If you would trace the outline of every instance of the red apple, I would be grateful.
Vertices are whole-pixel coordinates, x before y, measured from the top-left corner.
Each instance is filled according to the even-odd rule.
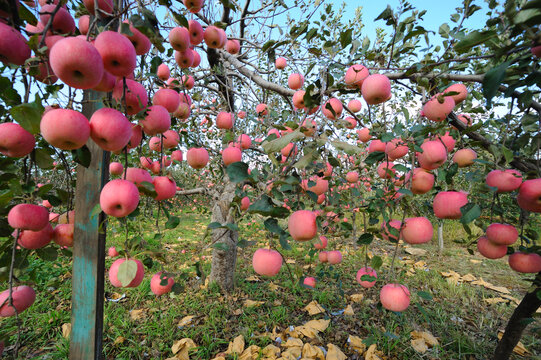
[[[312,239],[316,236],[317,232],[317,227],[316,218],[315,214],[311,211],[305,210],[298,210],[291,214],[288,221],[288,229],[293,239],[299,241],[308,241]]]
[[[269,276],[275,276],[280,271],[282,264],[283,259],[279,252],[275,250],[261,248],[256,250],[253,256],[252,260],[252,264],[255,272],[260,275]]]
[[[397,242],[399,237],[399,233],[401,226],[401,221],[399,220],[394,219],[387,222],[383,222],[381,226],[381,235],[383,239],[390,241]],[[396,235],[390,232],[389,226],[392,228],[396,229]]]
[[[296,73],[292,73],[288,78],[288,85],[291,89],[296,90],[301,89],[304,83],[304,78],[302,74]]]
[[[460,219],[462,215],[460,208],[468,203],[467,194],[462,192],[450,191],[446,191],[444,192],[440,192],[434,197],[433,204],[434,215],[441,219]]]
[[[9,157],[16,157],[18,158],[23,157],[31,153],[35,146],[35,139],[33,135],[16,123],[7,122],[0,124],[0,153]]]
[[[224,47],[227,40],[227,39],[223,34],[218,27],[214,26],[210,25],[212,26],[208,26],[204,32],[204,40],[208,47],[211,48],[222,48]]]
[[[486,232],[486,236],[489,241],[496,245],[504,245],[508,246],[514,244],[517,240],[519,235],[517,229],[512,225],[507,224],[493,223],[487,227]]]
[[[406,218],[404,222],[401,233],[401,238],[406,242],[410,244],[420,244],[430,242],[433,236],[433,227],[430,221],[425,217],[415,217],[413,218]]]
[[[431,190],[434,184],[435,180],[434,175],[425,170],[421,168],[415,168],[413,171],[413,177],[411,181],[411,191],[415,194],[423,194]],[[408,183],[411,175],[410,171],[406,176],[405,182]]]
[[[428,141],[421,145],[422,153],[417,152],[416,155],[420,165],[423,169],[428,170],[432,170],[436,169],[442,165],[446,161],[447,157],[447,149],[441,141],[437,140],[431,140],[433,141]]]
[[[342,262],[342,255],[340,251],[336,250],[332,251],[328,251],[327,254],[327,261],[328,263],[333,265],[338,264]]]
[[[176,150],[171,153],[171,159],[175,161],[182,162],[183,158],[183,152],[180,150]]]
[[[368,148],[368,152],[370,153],[378,151],[385,152],[386,147],[386,143],[385,143],[378,139],[375,139],[371,141]]]
[[[133,183],[138,187],[142,186],[142,182],[147,182],[152,183],[152,178],[150,174],[146,170],[138,168],[127,168],[126,171],[126,180],[131,182]]]
[[[189,25],[190,41],[193,46],[198,45],[203,41],[204,37],[204,32],[202,27],[200,23],[195,20],[190,20],[188,21]]]
[[[458,92],[458,94],[454,95],[451,96],[455,102],[456,105],[460,104],[461,102],[465,100],[468,94],[468,93],[467,89],[465,85],[460,83],[459,83],[449,86],[444,92],[444,93],[453,92]]]
[[[153,105],[160,105],[164,107],[170,113],[174,113],[178,108],[181,101],[179,94],[175,91],[171,89],[160,89],[154,94],[153,101]]]
[[[62,7],[60,7],[53,18],[51,30],[52,30],[56,33],[65,34],[69,34],[73,33],[76,27],[74,19],[66,9]],[[41,7],[40,12],[40,22],[43,24],[47,24],[51,18],[51,14],[55,11],[56,5],[46,4]]]
[[[381,289],[380,294],[380,300],[384,308],[388,310],[397,312],[401,312],[405,310],[409,307],[410,301],[410,293],[407,287],[403,285],[399,284],[387,284]]]
[[[350,183],[355,183],[359,180],[359,176],[358,172],[354,171],[351,171],[346,174],[346,181]]]
[[[248,196],[246,196],[241,199],[241,209],[242,211],[246,211],[249,207],[251,205],[250,200]]]
[[[54,228],[52,236],[53,241],[60,246],[71,247],[73,246],[74,234],[74,224],[59,224]]]
[[[24,65],[25,61],[31,57],[31,50],[27,43],[27,42],[23,35],[14,28],[0,21],[0,61],[5,64]]]
[[[374,286],[376,282],[376,280],[371,281],[367,280],[362,280],[363,275],[364,276],[369,276],[377,279],[377,274],[375,270],[370,267],[363,267],[358,270],[356,277],[356,281],[364,288],[370,288]]]
[[[519,171],[512,169],[507,169],[505,170],[493,170],[489,172],[486,178],[486,184],[492,187],[496,187],[498,193],[511,192],[517,189],[521,186],[522,182],[522,175]]]
[[[235,162],[240,162],[242,159],[242,152],[239,148],[235,147],[226,147],[222,152],[222,158],[225,165],[225,166],[229,166],[231,164]]]
[[[422,112],[424,116],[430,120],[438,122],[444,121],[452,111],[455,106],[455,102],[452,96],[444,96],[440,93],[432,97],[424,106]]]
[[[159,65],[157,69],[157,75],[159,79],[163,81],[167,81],[169,79],[170,75],[170,70],[167,64],[163,63]]]
[[[127,108],[127,115],[135,115],[146,107],[148,103],[148,98],[147,93],[143,85],[133,80],[126,79],[126,88],[124,92],[124,86],[122,80],[118,81],[117,82],[113,91],[113,97],[115,101],[120,102],[123,98],[124,93],[125,95],[125,100]],[[163,90],[158,90],[157,94]],[[122,101],[122,105],[124,105],[124,101]]]
[[[137,287],[142,281],[144,277],[144,268],[142,262],[136,259],[130,259],[126,260],[125,258],[121,258],[114,261],[111,266],[109,270],[109,279],[112,285],[116,287],[123,287],[122,284],[118,278],[118,273],[120,265],[126,261],[132,261],[136,263],[137,267],[136,276],[126,287]]]
[[[517,199],[518,204],[522,209],[533,212],[541,213],[541,178],[524,181],[520,187]]]
[[[174,279],[162,274],[162,272],[157,272],[151,279],[150,286],[151,290],[155,295],[160,296],[170,292],[174,284]],[[166,285],[161,285],[162,281],[166,281]]]
[[[350,66],[346,72],[345,76],[344,81],[348,86],[352,87],[356,87],[360,89],[362,88],[363,81],[369,76],[369,70],[365,66],[358,64]]]
[[[385,161],[387,162],[382,162],[377,168],[377,174],[383,179],[391,179],[395,177],[396,171],[394,168],[394,164],[393,162],[389,162]]]
[[[477,153],[474,150],[470,149],[463,149],[459,150],[454,154],[452,159],[454,163],[457,163],[460,168],[469,166],[473,165],[474,161],[477,157]]]
[[[489,259],[496,259],[504,257],[507,253],[507,245],[499,245],[495,244],[488,240],[488,237],[483,236],[478,239],[477,244],[477,248],[480,253],[485,257]]]
[[[232,39],[233,40],[228,40],[226,44],[226,51],[229,53],[234,55],[239,53],[240,51],[240,43],[238,40]]]
[[[53,230],[52,226],[48,223],[45,227],[38,231],[24,230],[20,232],[18,240],[18,244],[22,247],[28,249],[38,249],[43,247],[50,243],[52,239],[53,234]]]
[[[319,236],[319,242],[315,243],[314,246],[316,249],[321,250],[326,248],[328,243],[328,241],[327,237],[323,236]]]
[[[132,125],[128,119],[118,110],[111,108],[102,108],[95,111],[90,120],[90,135],[94,142],[101,148],[107,151],[112,151],[114,152],[122,150],[128,143],[132,135]]]
[[[121,175],[123,172],[123,165],[119,162],[111,162],[109,166],[109,173],[112,175]]]
[[[518,272],[525,273],[537,273],[541,271],[541,256],[536,253],[531,253],[515,252],[509,256],[508,260],[510,267],[514,270]]]
[[[188,29],[184,27],[174,27],[169,33],[169,41],[173,49],[179,51],[184,51],[189,48],[191,42],[190,33]]]
[[[350,100],[348,104],[348,108],[353,112],[356,113],[360,111],[362,107],[362,103],[358,100],[356,99],[352,99],[354,100]]]
[[[195,169],[200,169],[204,167],[208,164],[209,158],[209,156],[208,151],[204,148],[193,148],[189,149],[186,156],[186,160],[188,163],[188,165]]]
[[[312,288],[315,288],[316,284],[316,279],[313,277],[305,277],[303,281],[303,284]]]
[[[160,201],[172,198],[176,195],[176,184],[173,180],[166,176],[158,176],[153,179],[153,182],[157,195],[154,200]]]
[[[113,75],[120,77],[126,77],[132,74],[136,66],[136,53],[135,48],[128,38],[124,36],[120,33],[115,31],[103,31],[95,38],[94,45],[103,59],[104,69]]]
[[[107,13],[112,14],[113,12],[113,4],[112,0],[98,0],[97,2],[98,6],[98,9],[102,10]],[[90,14],[94,15],[95,13],[95,0],[83,0],[83,3],[86,8]]]
[[[361,89],[362,95],[365,100],[368,104],[379,104],[388,100],[391,96],[391,86],[389,78],[387,76],[380,74],[374,74],[370,75],[363,80]]]
[[[287,65],[287,60],[285,58],[281,57],[277,58],[276,58],[275,62],[275,66],[276,68],[281,70],[285,68]]]
[[[370,129],[366,128],[362,128],[364,129],[357,130],[357,132],[359,140],[365,143],[369,141],[370,141],[371,137],[370,133]]]
[[[87,118],[79,112],[68,109],[55,109],[45,112],[41,120],[40,128],[43,138],[50,144],[62,150],[73,150],[82,147],[87,141],[90,135],[90,125]]]
[[[331,98],[326,102],[322,108],[323,115],[332,120],[335,120],[341,116],[343,110],[343,106],[341,102],[336,98]]]
[[[324,263],[328,262],[328,252],[326,251],[320,251],[318,255],[318,260],[319,258],[320,262]]]
[[[138,189],[130,180],[114,179],[116,180],[109,181],[103,188],[100,194],[100,204],[102,211],[106,213],[107,215],[121,218],[130,214],[138,207],[140,197]]]
[[[115,247],[113,246],[108,249],[108,256],[113,258],[119,256],[119,254]]]
[[[47,208],[39,205],[29,204],[19,204],[10,209],[7,219],[10,226],[15,229],[37,231],[41,230],[47,226],[49,222],[49,212]]]
[[[35,302],[36,294],[32,288],[28,286],[18,286],[12,288],[12,302],[13,306],[10,306],[9,299],[10,290],[8,289],[0,293],[0,317],[10,317],[15,315],[16,313],[19,314],[31,306]],[[0,356],[3,354],[0,352]]]
[[[256,106],[256,112],[258,115],[259,116],[263,116],[268,115],[268,109],[267,104],[261,103]]]
[[[171,119],[170,115],[168,111],[164,106],[158,105],[154,105],[147,108],[147,114],[144,119],[140,120],[141,125],[145,134],[152,136],[154,135],[163,133],[169,129],[171,125]]]
[[[221,112],[217,114],[216,122],[216,126],[220,129],[231,129],[233,126],[233,114],[229,112]]]
[[[149,52],[151,47],[151,43],[147,36],[145,35],[131,24],[130,23],[129,28],[133,35],[122,34],[128,38],[134,47],[137,55],[143,55]],[[129,23],[129,20],[124,20],[124,23]]]

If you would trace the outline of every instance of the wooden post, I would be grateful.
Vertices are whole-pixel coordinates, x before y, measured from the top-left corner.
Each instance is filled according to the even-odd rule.
[[[87,145],[91,153],[91,161],[88,169],[80,165],[77,168],[77,178],[75,200],[75,222],[73,256],[72,289],[72,311],[71,322],[72,326],[69,359],[74,360],[95,360],[103,358],[102,347],[104,291],[105,243],[105,213],[91,215],[92,211],[98,203],[101,190],[109,178],[108,166],[110,154],[97,146],[93,141],[89,140]],[[88,119],[96,110],[103,106],[101,102],[101,95],[94,91],[84,91],[83,113]]]

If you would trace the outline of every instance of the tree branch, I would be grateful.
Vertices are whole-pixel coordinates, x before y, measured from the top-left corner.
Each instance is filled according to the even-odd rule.
[[[204,188],[193,188],[195,189],[184,190],[180,190],[176,192],[176,195],[189,195],[198,194],[202,194],[206,193],[206,189]]]

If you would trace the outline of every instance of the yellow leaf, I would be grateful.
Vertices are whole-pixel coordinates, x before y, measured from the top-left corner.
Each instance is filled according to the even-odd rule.
[[[243,306],[246,307],[258,307],[264,304],[266,302],[262,301],[255,301],[247,299],[247,300],[244,301]]]
[[[287,259],[286,262],[288,264],[295,264],[296,262],[296,260],[294,259]]]
[[[188,338],[184,338],[174,343],[171,349],[173,353],[174,354],[175,354],[177,359],[185,360],[189,360],[189,350],[193,348],[197,347],[193,340]]]
[[[326,357],[326,360],[343,360],[347,359],[346,355],[336,346],[332,344],[328,343],[330,344],[327,344],[328,349]]]
[[[506,303],[510,300],[505,299],[501,297],[498,297],[494,298],[486,298],[482,300],[489,304]]]
[[[125,339],[124,337],[120,336],[119,336],[115,339],[114,344],[115,345],[116,345],[124,343]]]
[[[302,358],[304,359],[321,360],[325,360],[325,356],[323,352],[320,348],[310,344],[306,343],[303,347],[302,352]]]
[[[348,339],[348,343],[350,348],[360,354],[363,354],[366,350],[366,346],[362,341],[362,339],[356,336],[350,335]]]
[[[473,264],[477,264],[482,263],[482,260],[470,259],[469,261],[473,263]]]
[[[303,344],[302,340],[298,338],[295,338],[291,337],[287,339],[286,343],[282,344],[283,347],[287,348],[291,348],[295,347],[302,348]]]
[[[237,353],[238,354],[242,354],[244,350],[245,344],[245,343],[243,335],[238,335],[233,341],[229,343],[228,349],[225,354],[233,354]]]
[[[262,351],[262,355],[263,355],[265,359],[267,359],[271,360],[272,359],[276,359],[280,354],[281,350],[277,346],[270,344],[263,348]]]
[[[351,305],[349,305],[345,308],[344,312],[344,316],[345,315],[351,316],[354,315],[354,311]]]
[[[259,357],[259,353],[260,347],[256,345],[251,345],[243,351],[239,358],[239,360],[257,360]]]
[[[302,348],[300,347],[293,347],[289,348],[281,354],[283,359],[292,360],[296,360],[300,357],[302,352]]]
[[[313,338],[317,336],[318,333],[323,331],[326,330],[330,322],[330,320],[326,320],[320,319],[322,320],[313,320],[309,321],[303,325],[295,328],[295,330],[299,332],[305,336],[309,338]]]
[[[313,300],[305,307],[303,309],[309,313],[309,315],[314,315],[325,312],[324,311],[324,309],[319,305],[317,301]]]
[[[415,268],[420,269],[422,269],[426,267],[427,266],[426,262],[423,261],[419,261],[413,264]]]
[[[130,319],[136,321],[136,320],[140,320],[144,318],[146,314],[145,315],[146,310],[144,309],[139,309],[135,310],[135,309],[130,311]]]
[[[377,349],[376,343],[369,346],[369,347],[365,354],[364,353],[365,360],[383,360],[383,354],[379,351]]]
[[[423,338],[418,338],[416,339],[412,339],[411,341],[411,345],[416,352],[421,353],[425,353],[428,349],[428,347],[426,343]]]
[[[269,282],[269,286],[268,284],[270,290],[272,291],[276,291],[280,289],[281,287],[277,285],[272,282],[270,284]]]
[[[526,349],[524,345],[520,342],[518,342],[518,343],[513,350],[513,352],[521,356],[530,355],[531,355],[530,351]],[[503,336],[505,331],[499,330],[497,336],[500,341]]]
[[[178,326],[179,327],[181,327],[189,325],[192,321],[194,317],[195,316],[185,316],[179,321]]]
[[[510,294],[510,292],[507,288],[503,287],[499,287],[492,284],[483,280],[481,277],[480,279],[475,281],[471,282],[472,285],[479,285],[492,290],[505,294]]]
[[[460,278],[461,281],[470,282],[477,280],[477,278],[473,275],[469,273],[465,275]]]
[[[240,315],[243,313],[242,309],[238,309],[233,311],[233,315],[239,316]]]
[[[405,247],[404,249],[406,253],[416,256],[421,256],[426,255],[427,252],[428,251],[423,249],[410,247]]]
[[[257,276],[253,275],[245,279],[246,281],[251,282],[259,282],[261,281]]]
[[[364,295],[361,293],[357,294],[354,294],[350,296],[351,300],[356,303],[360,303],[364,299]]]
[[[62,331],[62,335],[65,339],[69,339],[71,332],[71,323],[66,323],[61,326]]]

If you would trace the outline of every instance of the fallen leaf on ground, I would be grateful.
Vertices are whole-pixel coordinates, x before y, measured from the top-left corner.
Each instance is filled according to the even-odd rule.
[[[245,344],[244,338],[243,335],[239,335],[231,342],[229,344],[226,354],[242,354],[244,350]]]
[[[460,274],[456,273],[457,272],[450,270],[452,271],[446,272],[440,272],[441,275],[446,278],[446,279],[449,283],[457,285],[460,280],[461,277]]]
[[[124,343],[125,339],[124,337],[120,336],[119,336],[115,339],[114,344],[115,345],[116,345]]]
[[[289,348],[281,354],[281,359],[294,360],[295,360],[299,359],[302,353],[302,348],[300,347],[293,347]]]
[[[259,282],[261,281],[257,276],[253,275],[245,279],[246,281],[251,282]]]
[[[173,353],[174,354],[175,354],[177,359],[185,360],[189,360],[189,350],[193,348],[197,347],[193,340],[189,338],[184,338],[174,343],[171,349]]]
[[[233,311],[233,315],[236,315],[237,316],[242,314],[243,313],[242,309],[238,309]]]
[[[494,298],[487,298],[483,299],[483,301],[489,304],[506,303],[510,300],[506,299],[505,299],[501,297],[498,297]]]
[[[356,303],[361,303],[364,298],[364,294],[360,293],[356,294],[354,294],[350,295],[351,302],[352,301]]]
[[[270,290],[273,291],[275,291],[281,288],[281,287],[271,282],[270,284],[269,282],[269,286],[268,284]]]
[[[302,358],[305,359],[321,360],[325,360],[325,356],[324,352],[318,347],[307,343],[303,345],[302,352]]]
[[[351,305],[349,305],[345,308],[344,313],[344,315],[348,315],[350,316],[354,315],[354,311]]]
[[[324,312],[324,309],[319,305],[317,301],[313,300],[305,307],[303,309],[309,313],[309,315],[314,315],[319,314]]]
[[[418,353],[423,353],[427,351],[429,347],[437,346],[439,342],[436,337],[433,336],[430,332],[426,331],[412,331],[410,334],[412,339],[411,344],[415,351],[420,352]]]
[[[348,338],[348,343],[350,348],[360,354],[363,354],[366,350],[366,344],[363,343],[362,339],[356,336],[352,335],[351,334]]]
[[[265,359],[267,359],[272,360],[270,359],[275,359],[279,356],[281,351],[279,347],[278,347],[274,345],[270,344],[263,348],[262,351],[262,355],[263,355]]]
[[[419,248],[407,247],[403,250],[405,250],[405,252],[411,255],[418,256],[422,256],[427,254],[427,250],[421,249]]]
[[[195,316],[185,316],[179,321],[178,326],[179,327],[181,327],[189,325],[192,321],[194,317]]]
[[[298,338],[289,337],[287,340],[282,346],[286,348],[290,348],[295,347],[302,348],[303,344],[302,340]]]
[[[326,357],[326,360],[344,360],[348,358],[346,356],[339,348],[333,344],[329,343],[330,344],[327,344],[328,349]]]
[[[373,344],[369,346],[369,347],[365,354],[364,353],[365,360],[383,360],[384,358],[382,353],[380,352],[382,351],[378,351],[377,348],[376,344]]]
[[[287,259],[286,262],[288,264],[295,264],[296,262],[296,260],[294,259]]]
[[[485,281],[481,278],[480,279],[475,281],[471,282],[472,285],[479,285],[492,290],[505,294],[510,294],[510,292],[507,288],[503,287],[496,286],[490,283]]]
[[[135,309],[130,311],[130,319],[135,321],[136,320],[140,320],[144,318],[146,314],[145,315],[146,310],[144,309]]]
[[[66,323],[61,326],[62,331],[62,336],[66,339],[68,339],[70,337],[71,331],[71,323]]]
[[[469,273],[465,275],[460,278],[461,281],[470,282],[477,280],[477,278],[473,275]]]
[[[330,323],[330,320],[327,320],[321,319],[319,320],[313,320],[309,321],[303,325],[295,328],[296,331],[298,331],[305,336],[309,338],[313,338],[316,337],[319,332],[322,332],[326,330]]]
[[[524,345],[519,341],[518,343],[513,350],[513,352],[521,356],[530,355],[531,355],[530,351],[526,349]],[[499,329],[497,336],[499,340],[501,340],[504,334],[504,331],[500,330]]]
[[[239,358],[239,360],[256,360],[260,357],[259,356],[260,347],[256,345],[251,345],[243,351]]]
[[[472,264],[477,264],[482,263],[482,260],[470,259],[470,262],[474,263]]]
[[[264,304],[266,302],[262,301],[255,301],[247,299],[247,300],[244,301],[243,306],[246,307],[258,307]]]

